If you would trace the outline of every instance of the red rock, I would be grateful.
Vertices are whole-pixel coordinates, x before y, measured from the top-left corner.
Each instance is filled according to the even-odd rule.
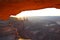
[[[21,11],[28,10],[35,10],[45,8],[53,8],[51,7],[56,8],[60,8],[60,0],[0,0],[0,19],[1,19],[5,20],[9,18],[10,15],[15,15],[21,12]]]

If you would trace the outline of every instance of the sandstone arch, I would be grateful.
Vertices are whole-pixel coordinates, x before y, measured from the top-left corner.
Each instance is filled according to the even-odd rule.
[[[5,20],[9,18],[10,15],[15,15],[21,12],[21,11],[28,10],[35,10],[45,8],[60,8],[60,0],[0,0],[0,19],[1,19]]]

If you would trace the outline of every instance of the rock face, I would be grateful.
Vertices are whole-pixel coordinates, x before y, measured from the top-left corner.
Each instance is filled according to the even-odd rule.
[[[10,20],[4,21],[0,20],[0,40],[18,40],[18,38],[30,38],[28,39],[32,38],[33,34],[28,30],[24,29],[25,28],[23,22],[23,20],[20,20],[22,21],[15,19],[17,18],[11,18]]]
[[[50,20],[40,20],[41,22],[38,23],[36,22],[36,23],[32,23],[28,21],[28,22],[25,20],[25,22],[23,20],[20,21],[20,20],[17,20],[18,19],[12,18],[10,20],[7,21],[2,21],[0,20],[0,40],[18,40],[18,38],[31,39],[31,40],[60,40],[60,25],[53,21],[50,21]],[[28,25],[26,25],[27,23]],[[26,23],[24,24],[24,23]],[[55,17],[56,18],[56,17]],[[37,19],[38,20],[38,19]],[[29,23],[29,24],[28,24]]]
[[[60,0],[0,0],[0,19],[4,19],[4,20],[9,18],[10,15],[15,15],[21,12],[21,11],[28,10],[35,10],[45,8],[53,8],[51,7],[56,8],[60,8]]]
[[[11,23],[8,22],[10,21],[6,21],[0,20],[0,40],[17,40],[17,32],[16,28],[12,27]]]

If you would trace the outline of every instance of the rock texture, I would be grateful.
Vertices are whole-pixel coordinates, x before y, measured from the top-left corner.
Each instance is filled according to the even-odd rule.
[[[35,10],[45,8],[60,8],[60,0],[0,0],[0,19],[1,19],[5,20],[9,18],[10,15],[15,15],[21,12],[21,11],[28,10]]]

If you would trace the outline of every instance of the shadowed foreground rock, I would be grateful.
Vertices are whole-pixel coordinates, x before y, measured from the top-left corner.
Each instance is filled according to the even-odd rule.
[[[7,21],[1,21],[0,19],[0,40],[18,40],[17,37],[17,32],[15,28],[14,28],[10,25],[9,24]]]
[[[23,21],[16,20],[16,19],[14,20],[14,19],[10,20],[8,22],[5,22],[5,21],[0,21],[0,23],[1,25],[0,25],[0,40],[18,40],[18,38],[23,38],[23,39],[31,39],[31,40],[60,40],[60,25],[57,24],[56,22],[51,22],[51,21],[48,21],[48,23],[45,23],[45,22],[47,22],[46,20],[44,23],[41,24],[41,23],[38,24],[37,22],[36,24],[33,24],[29,26],[24,26],[24,22]],[[2,24],[5,24],[5,25],[2,25]],[[51,25],[51,24],[54,24],[54,25]],[[45,23],[45,25],[43,25]],[[47,24],[48,26],[46,26]],[[27,29],[26,27],[28,27]],[[10,23],[12,23],[10,24]],[[8,23],[9,23],[9,24]]]

